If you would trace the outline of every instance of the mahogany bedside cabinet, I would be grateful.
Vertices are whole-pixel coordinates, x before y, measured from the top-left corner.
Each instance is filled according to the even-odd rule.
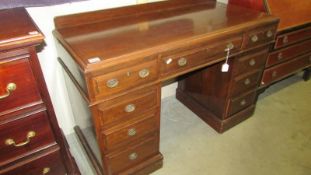
[[[266,60],[270,44],[274,42],[278,19],[267,14],[233,5],[228,6],[213,0],[170,0],[145,4],[56,17],[54,34],[57,41],[59,60],[64,69],[66,84],[74,115],[78,126],[76,130],[98,174],[110,175],[147,174],[161,167],[163,162],[163,157],[159,149],[161,93],[161,86],[163,82],[177,77],[181,78],[177,92],[177,98],[219,132],[226,130],[250,116],[254,110],[256,99],[256,91],[260,83],[262,73]],[[90,133],[95,133],[94,139],[90,139]]]
[[[14,9],[0,10],[0,108],[0,175],[7,175],[80,175],[79,171],[69,151],[67,143],[58,125],[54,112],[36,53],[36,47],[43,42],[44,37],[38,29],[24,8],[16,8]]]

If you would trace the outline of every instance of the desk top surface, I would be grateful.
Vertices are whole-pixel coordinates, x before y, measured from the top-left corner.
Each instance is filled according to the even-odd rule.
[[[247,30],[248,27],[253,27],[259,24],[275,22],[277,19],[268,15],[248,9],[232,5],[227,5],[213,1],[200,0],[196,0],[190,3],[185,0],[184,3],[178,3],[174,0],[172,1],[133,6],[122,8],[85,13],[60,17],[55,18],[56,29],[54,33],[80,66],[84,70],[95,62],[97,65],[104,62],[108,62],[121,57],[136,56],[138,52],[143,53],[159,52],[168,50],[172,43],[180,42],[189,39],[197,39],[201,37],[211,37],[223,34],[231,30]],[[92,64],[89,58],[98,58],[101,60],[96,59]]]
[[[270,14],[274,15],[280,18],[280,22],[279,24],[278,31],[286,30],[287,29],[301,25],[308,23],[311,23],[311,0],[267,0],[267,4]]]

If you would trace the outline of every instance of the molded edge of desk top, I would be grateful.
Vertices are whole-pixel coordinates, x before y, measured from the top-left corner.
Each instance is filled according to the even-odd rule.
[[[55,36],[76,61],[80,67],[82,71],[87,72],[97,69],[118,59],[126,59],[130,57],[140,57],[154,55],[170,49],[179,44],[195,40],[210,39],[220,37],[224,34],[229,34],[233,31],[240,31],[245,32],[250,29],[255,29],[257,26],[273,24],[278,22],[278,18],[253,10],[233,5],[229,5],[209,0],[196,0],[191,3],[176,3],[181,1],[174,0],[169,3],[176,4],[175,8],[169,5],[165,6],[166,1],[142,5],[137,9],[133,6],[98,11],[77,15],[75,20],[75,15],[59,17],[55,19],[56,25]],[[79,18],[92,17],[92,13],[97,20],[100,13],[104,13],[105,19],[91,23],[57,28],[57,21],[66,19],[79,21]],[[147,9],[151,9],[160,6],[164,9],[153,9],[153,11],[144,13],[133,13],[138,10]],[[124,12],[130,12],[134,14],[128,16],[114,17],[113,14]],[[92,64],[87,61],[91,58],[99,58],[100,61]]]

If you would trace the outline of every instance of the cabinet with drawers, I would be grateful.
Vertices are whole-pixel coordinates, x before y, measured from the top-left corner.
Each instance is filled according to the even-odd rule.
[[[256,91],[258,87],[266,60],[269,45],[274,39],[278,19],[258,12],[234,6],[230,7],[212,0],[171,0],[146,4],[57,17],[54,20],[56,28],[54,34],[57,42],[59,61],[64,69],[66,84],[77,124],[76,130],[98,174],[112,175],[123,174],[147,174],[161,167],[163,163],[163,157],[159,149],[160,134],[161,86],[163,82],[177,77],[181,78],[177,92],[177,98],[202,118],[205,118],[197,110],[208,110],[216,115],[206,117],[206,122],[221,132],[239,123],[252,114],[256,99]],[[95,135],[95,140],[100,156],[95,156],[96,149],[84,135],[90,126]],[[228,53],[230,57],[228,61],[230,65],[229,72],[221,72],[221,67]],[[202,104],[206,106],[197,107]]]
[[[276,40],[273,47],[271,47],[262,78],[261,87],[265,88],[274,83],[298,72],[304,70],[304,79],[307,80],[310,78],[311,54],[311,17],[310,13],[311,9],[311,2],[308,0],[302,0],[298,2],[293,0],[285,0],[281,1],[277,0],[257,0],[253,1],[249,0],[229,0],[229,4],[234,4],[266,12],[280,18],[280,23],[277,29]]]
[[[56,175],[67,174],[75,175],[80,174],[77,168],[74,160],[71,156],[65,139],[58,125],[43,77],[36,53],[36,47],[42,43],[44,38],[42,34],[36,27],[24,8],[17,8],[16,9],[0,10],[0,16],[1,20],[0,23],[1,27],[0,32],[0,93],[0,175],[20,175],[25,174],[29,175],[46,174]]]

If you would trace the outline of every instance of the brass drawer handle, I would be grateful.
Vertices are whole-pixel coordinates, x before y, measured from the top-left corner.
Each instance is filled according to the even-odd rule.
[[[135,136],[137,132],[135,128],[132,128],[128,130],[128,136]]]
[[[43,167],[42,174],[43,175],[47,174],[52,170],[48,167],[45,167],[44,169]]]
[[[11,146],[12,145],[16,147],[21,147],[26,145],[30,143],[31,139],[32,138],[36,136],[36,133],[34,131],[30,131],[27,133],[27,137],[26,141],[22,142],[23,143],[16,144],[16,142],[12,139],[10,138],[5,140],[5,144],[8,146]]]
[[[253,59],[252,58],[249,62],[250,67],[251,66],[254,66],[256,63],[257,62]]]
[[[143,70],[139,71],[139,77],[141,78],[145,78],[149,76],[150,74],[150,73],[149,69],[141,69]]]
[[[284,36],[283,41],[283,43],[288,43],[289,42],[288,37],[289,36]]]
[[[252,42],[254,42],[254,43],[258,41],[258,39],[259,39],[257,35],[253,35],[251,38]]]
[[[266,36],[269,38],[273,36],[273,33],[270,29],[268,32],[267,30]]]
[[[245,85],[249,85],[251,82],[249,78],[247,78],[244,82]]]
[[[241,106],[245,106],[246,104],[246,100],[244,98],[240,103]]]
[[[277,75],[277,71],[273,71],[272,73],[272,77],[275,78]]]
[[[0,96],[0,100],[3,99],[4,99],[10,96],[12,92],[16,90],[17,87],[15,83],[9,83],[6,88],[6,92],[7,90],[6,94]]]
[[[119,82],[117,79],[111,79],[106,82],[106,86],[109,88],[114,88],[118,86]]]
[[[135,153],[132,153],[128,156],[129,160],[133,160],[132,161],[137,159],[138,158],[138,154],[134,152]]]
[[[279,52],[277,56],[278,60],[284,59],[283,58],[283,53],[281,52],[280,53]]]
[[[186,65],[187,63],[187,59],[183,57],[178,60],[178,65],[181,66],[181,67]]]
[[[125,109],[125,112],[130,113],[134,111],[135,111],[136,107],[134,104],[129,104],[125,107],[124,111]]]
[[[234,48],[234,44],[232,43],[228,43],[226,48],[225,51],[230,50],[232,50]]]

